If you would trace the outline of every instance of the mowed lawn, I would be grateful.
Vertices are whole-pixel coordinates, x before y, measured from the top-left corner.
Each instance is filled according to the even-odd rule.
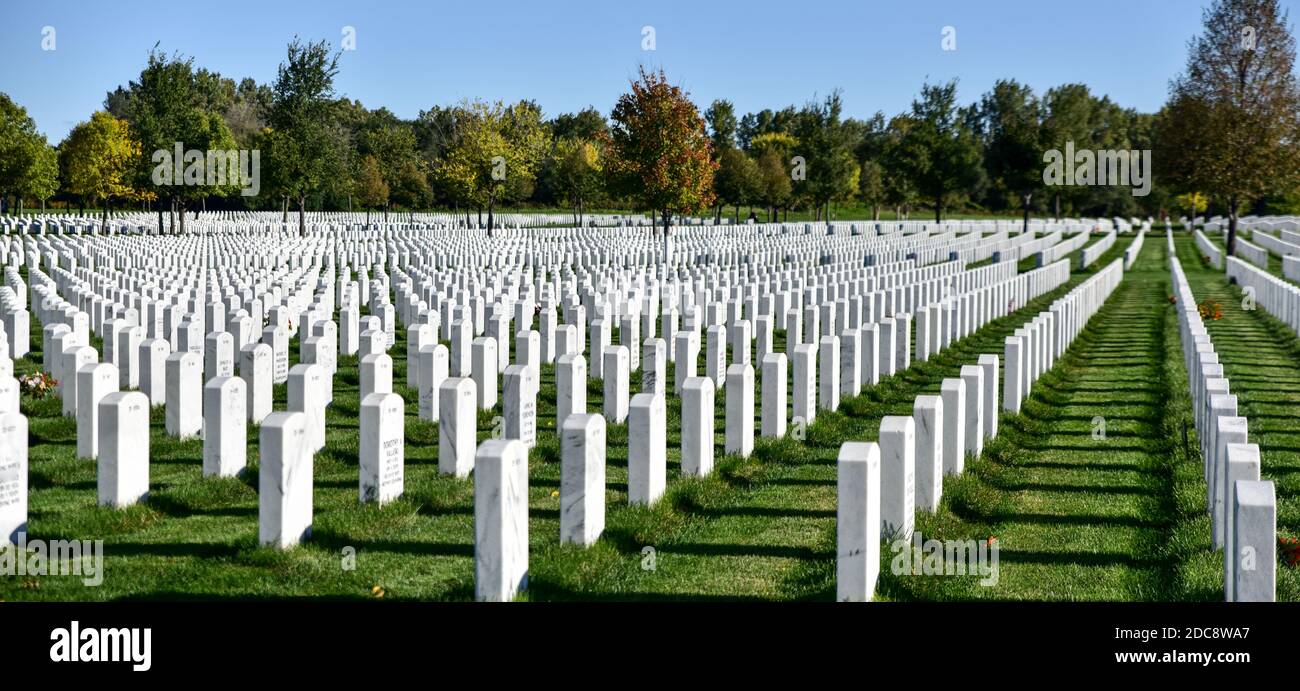
[[[998,539],[1001,570],[997,586],[981,587],[976,577],[896,577],[889,573],[890,550],[883,549],[879,599],[1069,599],[1102,600],[1221,599],[1221,575],[1209,543],[1199,462],[1182,445],[1181,424],[1190,416],[1160,234],[1151,234],[1138,265],[1058,366],[1039,381],[1022,416],[1002,416],[1001,434],[961,478],[949,479],[939,512],[918,515],[917,529],[927,538]],[[466,600],[473,597],[473,482],[437,474],[437,425],[416,419],[417,392],[405,387],[405,338],[400,328],[393,349],[395,391],[406,399],[406,494],[383,508],[358,503],[357,358],[340,357],[328,419],[327,446],[314,460],[314,531],[308,543],[285,552],[257,546],[257,427],[249,426],[249,469],[238,479],[201,478],[202,441],[167,438],[161,408],[153,414],[150,493],[146,502],[125,510],[96,507],[96,463],[75,457],[76,421],[60,416],[58,398],[22,401],[30,426],[30,538],[105,539],[105,577],[101,587],[85,587],[77,577],[0,577],[0,599],[13,600],[281,598]],[[875,439],[881,415],[910,415],[916,395],[937,392],[941,381],[984,353],[1002,354],[1002,340],[1039,310],[1121,254],[1130,239],[1123,236],[1114,249],[1063,287],[961,341],[935,358],[843,402],[836,413],[821,411],[802,439],[758,440],[749,459],[722,455],[725,398],[719,390],[715,415],[717,467],[708,479],[679,478],[679,404],[668,397],[668,494],[653,508],[627,506],[626,425],[608,425],[607,527],[602,541],[587,550],[558,544],[560,453],[555,428],[555,370],[544,364],[538,403],[538,444],[530,456],[530,584],[523,600],[830,600],[834,597],[835,458],[843,441]],[[500,408],[479,415],[479,440],[492,436]],[[40,349],[15,364],[17,375],[39,370]],[[588,410],[601,411],[601,383],[589,380]],[[1106,417],[1106,440],[1091,438],[1095,416]],[[286,387],[277,386],[274,408],[285,409]],[[1297,599],[1289,574],[1279,593]],[[297,363],[297,339],[290,343],[290,364]],[[640,391],[640,372],[632,373],[632,393]],[[40,324],[33,324],[33,346],[39,348]],[[777,331],[775,348],[784,352],[784,334]]]

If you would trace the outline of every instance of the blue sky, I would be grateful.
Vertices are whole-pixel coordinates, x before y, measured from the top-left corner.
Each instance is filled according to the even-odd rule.
[[[137,76],[155,42],[169,53],[178,50],[226,76],[271,81],[293,35],[339,45],[345,25],[356,28],[356,50],[343,53],[337,90],[371,108],[383,105],[403,117],[414,117],[421,109],[466,98],[537,100],[548,116],[592,105],[607,114],[641,64],[664,68],[672,81],[684,85],[701,108],[715,98],[730,98],[741,113],[801,103],[841,87],[847,114],[864,118],[881,109],[888,115],[905,110],[923,82],[960,78],[960,99],[972,102],[999,78],[1015,78],[1040,91],[1061,83],[1082,82],[1126,106],[1154,112],[1164,102],[1169,82],[1184,66],[1187,40],[1199,31],[1201,3],[1196,0],[908,0],[694,2],[645,2],[566,0],[539,2],[352,1],[94,2],[46,0],[0,3],[0,89],[29,110],[40,130],[55,140],[101,106],[106,91]],[[654,26],[655,51],[642,51],[642,26]],[[956,51],[941,50],[944,26],[955,28]],[[42,29],[55,27],[55,51],[42,51]],[[1293,19],[1299,0],[1283,0]]]

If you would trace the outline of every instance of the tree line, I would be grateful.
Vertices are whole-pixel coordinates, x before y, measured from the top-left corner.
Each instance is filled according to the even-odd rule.
[[[840,91],[784,108],[741,114],[724,98],[701,110],[661,72],[642,70],[606,117],[594,107],[547,118],[537,103],[468,100],[422,111],[412,120],[335,94],[340,55],[323,42],[292,41],[271,85],[228,78],[154,46],[139,77],[107,94],[103,107],[53,147],[22,108],[0,93],[0,193],[16,213],[29,201],[100,206],[132,206],[157,211],[159,226],[183,227],[186,209],[279,209],[286,223],[294,211],[301,228],[307,209],[389,212],[436,208],[450,210],[492,229],[497,209],[527,206],[570,209],[576,225],[593,209],[631,209],[648,213],[666,228],[674,216],[703,213],[740,222],[742,206],[757,220],[778,221],[799,210],[819,221],[835,218],[846,206],[869,209],[872,218],[960,212],[1015,214],[1110,216],[1221,213],[1230,217],[1230,243],[1241,213],[1300,211],[1300,104],[1294,76],[1294,38],[1276,0],[1216,0],[1204,13],[1204,31],[1189,44],[1187,69],[1171,83],[1169,100],[1158,113],[1137,113],[1080,84],[1064,84],[1039,93],[1014,79],[1001,80],[972,104],[959,104],[956,81],[923,85],[907,110],[892,116],[844,117]],[[234,184],[157,184],[155,151],[171,151],[178,141],[188,150],[258,150],[262,157],[260,194],[245,197]],[[1048,151],[1130,152],[1153,151],[1148,194],[1137,196],[1130,185],[1056,184],[1045,172]]]

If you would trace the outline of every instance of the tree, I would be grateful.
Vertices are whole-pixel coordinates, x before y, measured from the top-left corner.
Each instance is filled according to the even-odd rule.
[[[913,100],[910,116],[911,123],[899,143],[896,164],[914,185],[920,195],[934,202],[936,222],[941,221],[945,205],[957,195],[976,185],[980,178],[980,151],[976,138],[959,114],[956,104],[956,80],[943,85],[924,84],[919,100]]]
[[[1067,84],[1047,90],[1043,99],[1044,117],[1041,128],[1041,143],[1044,149],[1064,150],[1068,142],[1073,142],[1076,150],[1094,149],[1094,121],[1095,99],[1085,84]],[[1070,200],[1079,195],[1079,189],[1057,186],[1052,189],[1053,207],[1053,217],[1058,220],[1062,217],[1061,202],[1063,196]]]
[[[450,191],[464,201],[486,207],[488,211],[488,233],[493,231],[495,206],[501,200],[519,196],[524,190],[530,190],[538,170],[551,146],[550,134],[541,119],[541,113],[535,104],[524,101],[508,106],[498,102],[490,105],[480,101],[461,104],[457,135],[435,172],[442,188]]]
[[[91,200],[103,202],[103,221],[107,223],[109,202],[115,198],[130,197],[133,193],[133,175],[141,153],[140,144],[132,138],[127,122],[102,111],[93,114],[90,120],[75,126],[62,145],[65,154],[70,192]]]
[[[886,194],[883,169],[877,161],[868,159],[862,162],[859,177],[858,198],[872,209],[872,219],[877,222],[880,217],[880,205],[885,202]]]
[[[566,138],[573,138],[591,141],[597,141],[607,133],[608,127],[603,116],[595,108],[589,107],[575,113],[565,113],[557,116],[549,122],[552,138],[557,141]]]
[[[1042,110],[1031,89],[1012,80],[1000,80],[995,83],[993,90],[984,95],[977,109],[976,121],[979,133],[984,143],[984,161],[988,174],[997,189],[1006,194],[1016,195],[1022,206],[1025,232],[1029,231],[1031,204],[1034,193],[1042,184],[1041,124]]]
[[[724,204],[732,204],[735,208],[735,221],[739,223],[739,206],[754,200],[759,196],[761,184],[759,167],[753,159],[738,149],[731,147],[721,151],[719,167],[715,176],[715,187],[719,208]]]
[[[798,185],[817,210],[814,218],[821,220],[823,216],[829,221],[829,205],[831,201],[851,198],[857,191],[859,165],[853,154],[852,144],[841,117],[842,103],[838,90],[819,103],[810,101],[799,113],[794,126],[794,135],[797,140],[794,152],[805,159],[806,179]]]
[[[151,52],[138,80],[111,92],[104,98],[104,110],[113,116],[125,120],[146,156],[140,156],[134,172],[134,185],[141,198],[167,197],[171,213],[179,212],[182,221],[171,225],[180,232],[185,231],[186,201],[232,194],[239,187],[231,182],[217,187],[164,175],[164,182],[155,182],[155,171],[162,161],[156,160],[152,153],[165,152],[172,156],[177,144],[187,151],[208,151],[235,148],[235,140],[220,110],[232,108],[239,98],[234,82],[210,71],[194,69],[194,60],[176,55],[168,58],[155,47]],[[160,233],[164,228],[162,205],[158,205]],[[173,161],[173,167],[186,165],[183,161]]]
[[[27,175],[20,186],[20,198],[24,195],[38,199],[41,203],[41,209],[44,213],[46,200],[58,191],[59,178],[58,152],[42,138],[34,142],[35,150]]]
[[[553,183],[573,211],[575,224],[581,227],[587,204],[600,195],[603,187],[603,156],[598,142],[586,139],[567,137],[556,141],[553,153]]]
[[[0,92],[0,199],[12,192],[19,198],[17,206],[21,207],[21,199],[24,183],[31,175],[38,151],[37,142],[44,146],[44,138],[37,132],[34,120],[29,116],[25,109],[12,101],[8,95]]]
[[[370,211],[377,207],[388,208],[390,190],[381,172],[378,160],[372,155],[368,155],[362,158],[356,181],[356,193],[360,202],[367,212],[366,223],[370,224]]]
[[[273,135],[268,139],[271,163],[278,169],[276,178],[283,194],[296,201],[299,219],[299,234],[305,234],[305,208],[307,196],[325,185],[329,176],[338,173],[337,150],[328,134],[334,115],[333,101],[334,93],[333,81],[338,71],[339,53],[331,54],[326,41],[304,44],[296,38],[288,46],[286,62],[280,64],[273,87],[268,121]]]
[[[663,216],[665,249],[667,254],[672,215],[691,213],[713,205],[713,176],[718,164],[711,157],[711,146],[699,111],[681,88],[669,84],[663,71],[647,73],[642,67],[639,79],[631,83],[631,91],[618,99],[611,118],[609,170],[615,187],[638,199],[645,208],[658,211]]]
[[[705,112],[705,119],[709,127],[710,137],[716,154],[735,146],[735,137],[738,123],[733,104],[727,100],[718,99],[714,101]]]
[[[792,189],[791,176],[782,158],[773,151],[769,150],[761,154],[756,163],[758,170],[758,185],[756,199],[767,209],[770,223],[776,221],[777,210],[786,204],[790,197]]]
[[[1176,131],[1193,132],[1200,144],[1182,150],[1166,145],[1159,148],[1171,158],[1163,163],[1164,169],[1181,168],[1183,191],[1202,190],[1225,206],[1229,221],[1226,248],[1229,255],[1235,250],[1239,211],[1273,191],[1287,189],[1300,178],[1300,94],[1294,73],[1295,41],[1288,28],[1287,15],[1276,0],[1217,0],[1203,12],[1203,33],[1190,41],[1186,72],[1173,82],[1163,132],[1167,136]]]

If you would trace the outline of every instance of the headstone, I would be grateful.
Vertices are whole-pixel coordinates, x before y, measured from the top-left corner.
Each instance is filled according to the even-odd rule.
[[[632,398],[628,414],[628,489],[629,503],[635,505],[652,505],[663,495],[666,484],[666,412],[664,397],[641,392]]]
[[[475,384],[472,379],[453,377],[446,379],[438,389],[439,407],[438,413],[439,435],[439,470],[440,474],[467,477],[474,467],[477,417]]]
[[[102,506],[124,507],[134,504],[146,496],[149,488],[149,425],[150,405],[147,397],[141,392],[118,392],[107,393],[98,403],[99,431],[99,450],[97,475],[98,503]]]
[[[1234,486],[1236,512],[1234,520],[1236,559],[1233,598],[1235,602],[1276,602],[1277,540],[1277,511],[1275,487],[1273,481],[1238,481]]]
[[[99,403],[106,396],[119,390],[118,368],[110,363],[97,363],[83,366],[77,373],[77,442],[76,449],[78,458],[97,459],[99,447]]]
[[[326,433],[325,404],[323,397],[323,380],[326,375],[320,365],[300,363],[291,368],[289,375],[287,404],[289,411],[304,412],[307,438],[307,453],[314,454],[325,446]]]
[[[245,344],[240,353],[240,376],[244,381],[247,398],[245,409],[250,423],[259,424],[272,412],[273,396],[273,355],[270,347],[263,342]]]
[[[841,446],[837,462],[836,577],[836,600],[843,602],[863,602],[872,600],[879,571],[881,535],[881,454],[877,443],[849,442]]]
[[[684,476],[706,477],[712,470],[714,458],[714,420],[715,390],[712,380],[706,377],[690,377],[683,383],[681,397],[681,471]]]
[[[943,410],[943,467],[946,475],[958,475],[963,472],[967,446],[965,436],[967,425],[967,417],[966,406],[968,398],[965,381],[961,378],[945,378],[941,384],[941,394]]]
[[[941,500],[944,469],[943,447],[944,419],[943,400],[941,396],[923,395],[915,399],[913,416],[916,439],[915,473],[916,491],[916,508],[934,513],[937,509]]]
[[[915,520],[915,423],[911,416],[886,416],[880,421],[879,442],[881,458],[881,534],[890,539],[910,540]]]
[[[28,521],[28,423],[26,418],[17,411],[0,413],[0,549],[5,543],[18,544],[27,531]]]
[[[785,436],[787,423],[787,359],[784,353],[771,352],[761,356],[762,379],[761,436],[778,438]]]
[[[560,426],[561,447],[560,522],[560,542],[586,546],[594,543],[603,532],[605,521],[606,425],[603,416],[596,414],[579,413],[568,416]],[[565,357],[582,357],[570,355]]]
[[[734,364],[728,367],[725,400],[725,453],[747,457],[752,453],[754,442],[754,374],[752,366],[745,364]]]
[[[404,488],[404,401],[400,395],[389,392],[371,393],[361,400],[359,420],[360,433],[359,452],[359,495],[361,503],[376,502],[383,505],[401,496]]]
[[[490,439],[484,442],[475,454],[474,509],[475,596],[478,601],[510,601],[527,586],[529,540],[528,513],[528,450],[519,440]]]
[[[607,346],[602,353],[604,378],[603,395],[603,413],[607,421],[612,424],[622,424],[627,420],[629,401],[629,359],[627,347],[621,346]]]
[[[472,377],[475,381],[479,408],[484,409],[491,409],[496,405],[498,392],[497,383],[497,364],[496,341],[491,337],[478,337],[473,340],[472,345],[471,365]]]
[[[245,467],[247,462],[247,410],[248,402],[247,385],[241,377],[221,376],[210,380],[203,388],[203,476],[208,477],[234,477]]]
[[[259,449],[259,544],[284,549],[294,546],[310,536],[313,514],[313,454],[305,413],[296,412],[273,412],[265,418],[260,428]]]
[[[418,417],[422,420],[434,422],[440,420],[440,387],[449,375],[449,352],[444,344],[422,346],[419,356],[421,360],[420,371]]]
[[[556,361],[555,375],[557,396],[556,411],[556,428],[561,429],[570,415],[586,414],[586,358],[578,353],[567,353],[559,356]]]
[[[537,383],[530,366],[519,364],[507,366],[504,376],[505,397],[503,403],[503,413],[505,420],[504,438],[521,440],[529,450],[536,445]]]

